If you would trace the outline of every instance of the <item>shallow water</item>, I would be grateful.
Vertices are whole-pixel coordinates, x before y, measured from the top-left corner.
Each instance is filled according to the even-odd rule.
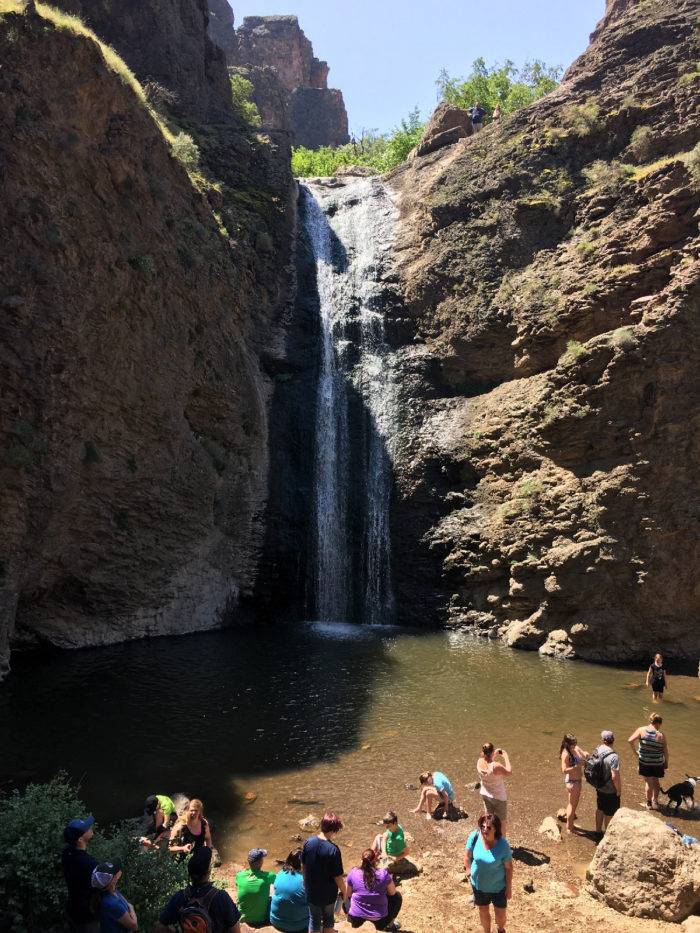
[[[635,760],[625,740],[652,708],[648,691],[627,686],[644,682],[643,673],[576,662],[557,662],[464,635],[384,627],[320,624],[239,629],[59,654],[35,654],[15,657],[13,673],[0,690],[0,725],[4,741],[0,781],[45,780],[61,768],[80,781],[84,798],[101,823],[138,813],[148,793],[184,793],[202,798],[215,827],[215,840],[225,857],[238,858],[253,845],[264,845],[273,857],[286,855],[301,818],[331,806],[347,820],[342,842],[354,851],[372,840],[376,821],[389,806],[398,809],[408,829],[417,792],[406,788],[424,768],[444,770],[470,812],[478,811],[478,799],[464,787],[476,779],[474,767],[481,743],[489,739],[509,750],[516,773],[509,783],[514,836],[519,823],[536,823],[565,802],[557,754],[562,733],[572,729],[585,749],[594,748],[601,728],[615,729],[622,764],[624,804],[636,806],[642,798]],[[700,680],[673,676],[668,698],[660,707],[670,747],[671,767],[665,787],[700,768]],[[581,812],[583,823],[591,821],[593,794],[586,786]],[[254,803],[243,800],[246,792],[258,794]]]

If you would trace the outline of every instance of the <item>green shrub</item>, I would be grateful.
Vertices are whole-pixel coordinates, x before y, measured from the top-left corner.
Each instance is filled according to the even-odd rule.
[[[179,132],[173,139],[171,145],[172,154],[178,159],[187,170],[193,172],[199,170],[200,158],[200,151],[192,136],[184,132]]]
[[[631,166],[615,161],[608,163],[602,160],[597,160],[582,170],[589,187],[594,187],[606,193],[614,193],[634,174]]]
[[[436,81],[441,98],[463,108],[470,108],[477,100],[490,114],[498,103],[504,115],[514,112],[532,103],[551,91],[558,85],[562,71],[561,67],[549,66],[539,60],[528,62],[520,69],[510,59],[501,65],[488,66],[483,58],[479,57],[473,62],[472,71],[466,78],[451,77],[444,68]]]
[[[591,132],[597,123],[599,118],[600,112],[599,106],[593,101],[588,101],[578,105],[574,104],[564,107],[561,111],[560,119],[563,126],[564,126],[579,136],[586,136]]]
[[[364,133],[360,139],[337,148],[321,147],[315,150],[299,147],[292,150],[292,171],[295,177],[316,177],[333,175],[338,169],[344,166],[356,165],[371,168],[378,172],[388,171],[404,161],[411,150],[421,141],[424,125],[416,107],[390,134],[380,135],[373,131]]]
[[[147,254],[137,254],[128,258],[128,262],[131,267],[146,277],[151,278],[155,276],[156,272],[156,267],[153,258]]]
[[[629,146],[629,150],[638,162],[645,162],[652,158],[654,150],[655,134],[652,128],[648,126],[638,126],[632,134]]]
[[[685,161],[687,167],[694,185],[700,189],[700,143],[698,143],[690,152],[686,158]]]
[[[0,845],[4,854],[0,864],[0,895],[4,910],[15,916],[14,930],[18,932],[41,933],[62,921],[66,895],[60,860],[64,828],[70,820],[86,814],[87,809],[79,797],[78,790],[62,773],[46,784],[29,784],[22,792],[16,791],[0,798]],[[186,884],[186,864],[155,852],[142,854],[133,827],[122,823],[109,833],[96,831],[89,850],[98,861],[116,857],[123,861],[124,873],[120,888],[125,897],[134,904],[140,929],[149,930],[170,894]]]
[[[560,359],[560,362],[567,363],[572,362],[585,353],[585,347],[580,341],[571,340],[567,342],[566,350]]]
[[[251,99],[254,88],[253,83],[241,74],[235,72],[230,74],[230,80],[233,104],[236,112],[241,119],[251,127],[258,127],[262,124],[257,106]]]

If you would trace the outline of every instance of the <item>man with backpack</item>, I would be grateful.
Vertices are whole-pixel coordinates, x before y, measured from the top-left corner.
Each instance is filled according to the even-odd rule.
[[[212,848],[202,847],[194,852],[188,863],[189,885],[172,896],[163,910],[155,927],[156,933],[168,933],[169,928],[178,924],[182,933],[241,933],[240,912],[227,891],[214,887],[210,880]]]
[[[612,817],[620,807],[621,791],[621,783],[619,757],[613,750],[614,738],[613,732],[605,729],[601,734],[602,743],[589,757],[584,766],[584,777],[596,790],[597,796],[596,819],[596,832],[601,835]]]

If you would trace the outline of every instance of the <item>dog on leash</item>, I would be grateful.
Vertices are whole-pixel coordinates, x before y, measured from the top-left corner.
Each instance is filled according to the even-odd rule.
[[[694,809],[694,798],[695,786],[700,780],[700,776],[691,776],[686,774],[686,780],[677,783],[671,786],[667,791],[660,787],[660,793],[668,797],[669,804],[675,803],[675,812],[677,812],[683,802],[686,802],[687,809]]]

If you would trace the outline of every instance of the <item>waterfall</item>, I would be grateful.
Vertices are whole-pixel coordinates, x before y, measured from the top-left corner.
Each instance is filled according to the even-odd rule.
[[[317,398],[314,476],[314,569],[312,611],[320,619],[352,619],[369,623],[389,622],[393,614],[390,561],[389,513],[392,490],[391,442],[395,433],[395,404],[390,351],[386,344],[384,322],[387,260],[392,244],[396,211],[385,187],[377,178],[361,178],[333,187],[318,183],[303,186],[303,212],[305,228],[315,262],[321,337]]]

